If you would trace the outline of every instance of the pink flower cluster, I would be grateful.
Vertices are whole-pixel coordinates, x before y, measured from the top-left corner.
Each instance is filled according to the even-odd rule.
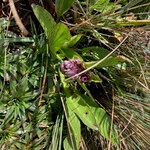
[[[61,65],[61,69],[62,73],[64,73],[66,76],[71,77],[83,71],[84,70],[85,70],[83,63],[79,60],[81,59],[73,59],[69,60],[65,60]],[[85,73],[81,75],[74,78],[72,79],[77,79],[78,77],[81,81],[82,82],[84,83],[88,81],[89,79],[89,73]]]

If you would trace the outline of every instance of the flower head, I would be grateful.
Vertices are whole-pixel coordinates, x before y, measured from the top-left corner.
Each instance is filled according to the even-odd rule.
[[[61,71],[66,75],[69,77],[71,77],[83,71],[84,70],[85,70],[83,63],[79,60],[81,59],[71,59],[69,60],[65,60],[61,65]],[[83,74],[80,76],[81,83],[82,82],[87,82],[89,78],[89,74],[87,73]],[[76,79],[79,77],[76,77],[72,79]]]

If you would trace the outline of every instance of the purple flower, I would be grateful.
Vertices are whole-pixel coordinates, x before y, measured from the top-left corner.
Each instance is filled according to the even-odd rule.
[[[70,60],[65,60],[61,65],[61,71],[66,75],[69,77],[71,77],[83,71],[84,70],[85,70],[83,63],[79,60],[81,59],[72,59]],[[89,74],[87,73],[83,74],[80,76],[81,83],[82,82],[87,82],[89,78]],[[79,78],[77,77],[73,78],[75,79]]]
[[[85,83],[86,82],[89,80],[89,74],[84,74],[80,76],[80,78],[81,82]]]

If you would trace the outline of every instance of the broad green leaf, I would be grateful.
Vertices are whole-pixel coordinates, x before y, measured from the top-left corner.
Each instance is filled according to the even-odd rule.
[[[75,146],[76,145],[71,144],[70,139],[69,141],[69,137],[66,137],[63,142],[63,144],[64,150],[71,150],[75,149]],[[73,146],[74,148],[72,148]],[[74,144],[75,144],[75,143],[74,142]]]
[[[81,95],[84,100],[85,100],[91,111],[94,116],[95,120],[96,120],[96,124],[98,127],[100,134],[106,138],[106,139],[110,140],[113,144],[117,144],[118,142],[118,136],[114,125],[112,125],[111,136],[110,135],[111,121],[110,117],[109,117],[104,109],[99,107],[92,99],[85,95]]]
[[[81,36],[82,35],[76,35],[72,37],[70,37],[72,38],[68,41],[64,43],[63,48],[69,48],[73,46],[80,40]]]
[[[113,144],[117,144],[118,142],[118,138],[117,133],[114,128],[114,126],[112,126],[111,137],[110,134],[111,121],[105,110],[101,108],[95,107],[96,108],[92,108],[92,111],[95,117],[97,124],[98,125],[100,134],[106,138],[106,139],[110,140]]]
[[[62,50],[66,58],[67,56],[68,59],[79,58],[81,58],[79,59],[83,61],[83,58],[76,52],[72,49],[70,48],[62,48]]]
[[[67,99],[66,100],[66,104],[71,110],[72,111],[79,117],[84,124],[90,128],[95,130],[99,130],[99,131],[103,137],[104,136],[106,139],[110,140],[114,144],[118,143],[118,137],[113,125],[112,126],[111,137],[110,134],[111,121],[105,110],[101,108],[89,97],[81,94],[76,91],[75,92],[71,94],[70,92],[69,85],[64,81],[64,77],[61,73],[61,79]]]
[[[77,117],[74,112],[70,109],[68,105],[66,105],[67,119],[70,130],[69,129],[69,134],[65,139],[63,145],[64,145],[64,149],[66,150],[79,149],[79,144],[81,136],[81,128],[79,119]]]
[[[106,138],[106,139],[110,140],[113,144],[117,144],[118,142],[118,138],[117,133],[115,130],[113,124],[112,126],[111,137],[110,134],[111,121],[105,110],[101,108],[87,96],[83,95],[74,94],[74,95],[68,98],[66,102],[67,104],[76,115],[81,119],[84,124],[90,128],[95,130],[99,130],[100,134]]]
[[[56,23],[50,13],[46,10],[40,6],[33,4],[32,3],[32,8],[34,13],[41,25],[43,29],[48,40],[49,46],[52,46],[54,40],[53,40],[55,35],[55,31]],[[53,54],[56,55],[54,51],[51,49],[50,49]]]
[[[55,32],[54,33],[52,41],[51,39],[51,44],[50,46],[51,50],[56,51],[58,51],[64,44],[66,42],[70,41],[71,37],[71,36],[70,32],[68,28],[65,24],[61,23],[58,23],[55,28]]]
[[[94,60],[98,60],[103,58],[107,55],[109,54],[109,50],[105,49],[101,47],[95,46],[91,46],[93,47],[89,47],[78,50],[81,51],[83,56],[90,57],[91,57],[92,61],[94,58]]]
[[[79,58],[83,61],[82,57],[76,52],[72,49],[70,48],[73,46],[78,42],[81,37],[81,35],[77,35],[72,37],[71,36],[70,40],[64,43],[62,48],[61,49],[63,52],[66,58],[67,57],[68,59]]]
[[[69,83],[68,85],[65,81],[65,78],[63,74],[59,71],[60,76],[61,80],[64,90],[65,96],[66,94],[66,99],[65,106],[67,118],[68,128],[69,135],[66,137],[63,143],[64,147],[65,150],[72,150],[72,149],[74,150],[79,149],[79,144],[81,136],[81,129],[80,122],[76,115],[72,109],[67,103],[67,102],[70,98],[72,94],[71,93],[69,89]]]
[[[56,24],[53,18],[49,12],[40,6],[33,4],[32,3],[32,8],[35,15],[43,28],[46,35],[49,40],[51,41],[51,37],[52,39],[54,35],[54,31]]]
[[[111,56],[110,57],[106,59],[104,61],[103,60],[101,64],[100,62],[100,64],[95,67],[97,68],[108,67],[115,66],[125,61],[119,57],[115,57]],[[98,62],[96,61],[92,61],[94,62],[85,62],[85,66],[88,68],[95,64],[96,63]]]
[[[70,47],[74,45],[79,40],[81,36],[79,35],[72,37],[68,28],[65,24],[61,23],[56,24],[56,23],[50,13],[44,9],[40,6],[36,5],[32,5],[33,10],[35,15],[39,21],[44,30],[45,34],[47,37],[49,44],[50,49],[53,54],[56,55],[57,55],[56,52],[62,48],[63,47]],[[57,57],[61,59],[58,55]],[[62,1],[61,3],[63,3]]]
[[[67,99],[66,103],[68,107],[70,107],[71,110],[81,119],[84,124],[90,128],[95,129],[93,130],[98,130],[98,127],[96,125],[96,121],[94,117],[94,113],[93,115],[89,106],[87,104],[82,98],[81,96],[75,94],[71,96]]]
[[[71,6],[75,0],[56,0],[55,3],[56,8],[56,12],[59,17],[63,15]]]

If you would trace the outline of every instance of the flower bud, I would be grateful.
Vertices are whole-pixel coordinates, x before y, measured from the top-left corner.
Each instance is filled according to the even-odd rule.
[[[80,76],[80,81],[84,83],[87,82],[88,82],[89,78],[89,74],[84,74]]]

